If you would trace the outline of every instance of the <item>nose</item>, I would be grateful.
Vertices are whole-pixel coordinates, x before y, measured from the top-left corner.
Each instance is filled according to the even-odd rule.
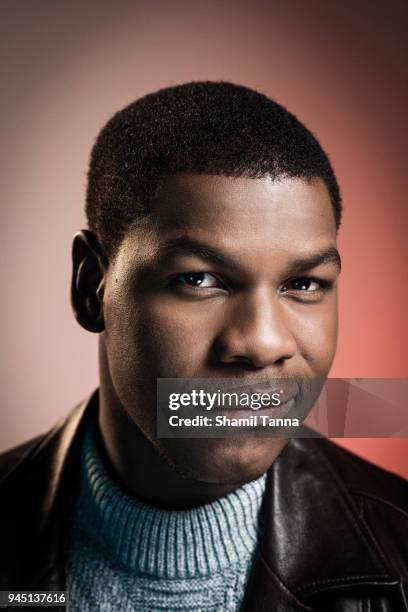
[[[231,309],[228,319],[216,339],[214,347],[218,360],[223,363],[240,365],[253,368],[263,368],[271,365],[281,366],[295,355],[297,348],[296,342],[289,325],[289,315],[285,311],[285,307],[280,301],[277,295],[272,295],[270,290],[265,288],[250,296],[236,296],[236,303]]]

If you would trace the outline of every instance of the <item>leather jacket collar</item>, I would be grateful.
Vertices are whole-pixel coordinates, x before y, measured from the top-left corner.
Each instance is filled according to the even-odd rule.
[[[399,602],[396,610],[408,610],[400,574],[390,563],[371,533],[356,503],[333,464],[344,451],[325,439],[292,439],[269,470],[265,499],[265,529],[261,549],[256,559],[245,602],[245,611],[272,610],[279,612],[313,610],[318,599],[341,597],[357,591],[389,593]],[[82,432],[99,407],[97,391],[90,399],[79,406],[47,435],[34,441],[12,469],[0,480],[0,489],[3,499],[15,495],[19,501],[10,509],[1,510],[1,524],[7,526],[1,539],[9,553],[6,562],[1,558],[0,584],[2,589],[65,589],[65,568],[79,477],[79,461]],[[327,610],[339,609],[329,606]]]

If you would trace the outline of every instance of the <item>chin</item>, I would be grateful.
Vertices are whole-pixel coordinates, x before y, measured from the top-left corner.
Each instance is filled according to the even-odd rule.
[[[286,444],[287,440],[282,438],[261,438],[195,439],[161,440],[160,453],[177,473],[186,479],[210,484],[241,485],[257,478],[266,472]]]

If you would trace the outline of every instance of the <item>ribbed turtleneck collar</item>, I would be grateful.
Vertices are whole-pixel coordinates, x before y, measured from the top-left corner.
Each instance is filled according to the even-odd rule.
[[[92,539],[101,545],[109,556],[140,575],[168,578],[198,578],[226,568],[253,554],[258,542],[260,512],[265,485],[266,475],[241,487],[229,495],[214,502],[186,511],[168,511],[149,506],[128,495],[112,481],[101,461],[92,430],[85,433],[82,460],[81,488],[79,502],[79,517],[80,525]]]

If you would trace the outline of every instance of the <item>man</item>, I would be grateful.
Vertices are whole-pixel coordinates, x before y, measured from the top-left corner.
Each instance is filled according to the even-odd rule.
[[[218,378],[254,385],[266,379],[304,380],[325,379],[335,354],[337,331],[337,278],[341,268],[335,240],[341,217],[341,201],[337,182],[328,158],[312,134],[290,112],[257,92],[227,83],[202,82],[165,89],[138,100],[114,116],[100,133],[91,156],[86,209],[90,228],[74,237],[72,299],[76,319],[86,330],[99,333],[100,390],[48,433],[2,456],[1,589],[68,589],[69,610],[248,610],[301,611],[407,610],[407,491],[405,481],[358,458],[326,440],[254,436],[192,439],[158,438],[156,431],[156,381],[162,378]]]

